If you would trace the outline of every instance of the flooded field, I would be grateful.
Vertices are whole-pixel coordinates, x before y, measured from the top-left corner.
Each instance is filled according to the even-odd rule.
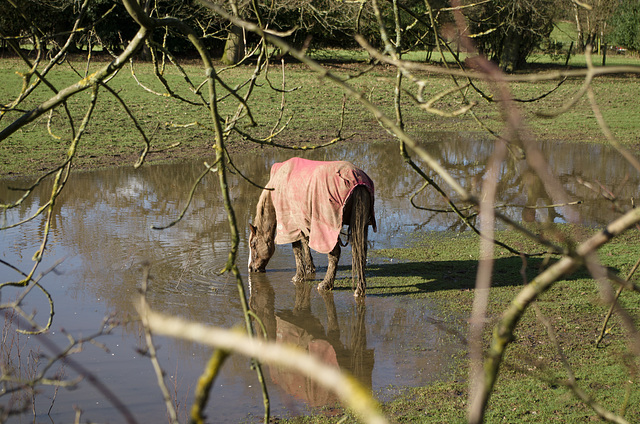
[[[165,422],[166,414],[150,361],[142,352],[145,346],[144,335],[135,321],[134,302],[142,279],[141,263],[150,263],[149,303],[158,311],[225,328],[243,325],[236,285],[231,277],[217,273],[226,263],[230,239],[227,220],[214,174],[206,178],[196,191],[187,215],[180,223],[161,232],[150,227],[167,224],[179,216],[194,181],[203,170],[202,160],[188,163],[74,173],[57,204],[42,272],[63,261],[41,281],[53,298],[55,312],[50,339],[62,348],[67,342],[67,333],[77,337],[88,336],[101,329],[103,317],[113,315],[123,323],[110,334],[96,338],[101,345],[88,344],[73,358],[107,385],[127,406],[139,422]],[[295,266],[290,246],[279,246],[266,274],[251,276],[250,306],[263,321],[270,337],[294,343],[351,372],[383,399],[393,395],[398,387],[423,385],[447,377],[452,357],[464,351],[465,317],[452,318],[426,299],[367,296],[364,308],[356,304],[350,290],[337,290],[323,297],[312,284],[292,285]],[[303,154],[311,159],[348,160],[365,170],[376,183],[377,233],[370,233],[370,249],[405,246],[408,235],[419,231],[465,230],[453,215],[414,209],[408,199],[424,182],[401,161],[396,144],[344,144],[334,148]],[[586,225],[601,226],[615,217],[608,201],[590,187],[606,187],[627,204],[636,195],[640,177],[612,150],[599,146],[548,144],[541,146],[552,168],[572,198],[584,201],[578,208]],[[228,360],[214,388],[207,412],[217,422],[259,422],[262,418],[262,398],[254,372],[246,358],[234,356]],[[83,421],[122,422],[122,416],[85,380],[74,390],[44,390],[32,399],[15,399],[36,411],[38,422],[72,422],[76,406],[83,410]],[[159,357],[181,419],[187,416],[197,379],[210,355],[209,347],[158,337]],[[501,172],[499,202],[515,220],[564,221],[564,208],[524,209],[553,203],[536,180],[523,187],[524,162],[511,160]],[[463,185],[470,189],[479,186],[492,145],[461,135],[445,134],[426,146]],[[334,399],[326,392],[286,370],[265,367],[274,416],[305,413],[310,408],[334,403]],[[32,265],[31,258],[41,242],[44,224],[41,216],[21,226],[0,231],[0,260],[26,272]],[[238,261],[248,290],[249,282],[246,274],[248,228],[260,191],[235,173],[229,176],[234,206],[242,237]],[[19,364],[24,377],[43,367],[45,350],[29,353],[39,342],[38,338],[5,333],[3,359]],[[267,151],[234,157],[234,164],[245,176],[261,185],[267,183],[270,165],[295,155],[293,151]],[[47,199],[46,184],[19,207],[8,211],[1,217],[2,225],[10,225],[34,213]],[[48,301],[38,290],[26,298],[27,310],[37,311],[35,319],[43,325],[48,317]],[[415,204],[435,209],[444,208],[443,200],[431,189],[416,195]],[[8,188],[26,186],[26,181],[0,180],[0,202],[7,203],[20,195]],[[18,272],[0,263],[2,282],[20,280]],[[77,375],[70,367],[55,367],[50,373],[60,372],[68,379]],[[3,303],[12,299],[19,291],[5,287],[1,293]],[[322,278],[326,255],[313,255]],[[350,268],[342,266],[337,278],[350,276]],[[33,422],[30,412],[12,422]],[[340,265],[351,264],[347,247]],[[5,314],[5,330],[12,319]]]

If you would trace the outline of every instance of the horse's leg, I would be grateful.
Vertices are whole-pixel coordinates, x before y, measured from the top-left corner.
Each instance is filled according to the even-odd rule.
[[[308,275],[315,274],[316,270],[310,250],[309,245],[309,238],[305,236],[301,241],[302,243],[302,251],[304,258],[305,273]]]
[[[338,239],[338,241],[333,249],[328,255],[328,266],[326,274],[322,282],[318,286],[318,290],[332,290],[333,288],[339,260],[341,251],[340,242]]]
[[[333,345],[333,341],[339,341],[340,337],[340,331],[338,322],[336,306],[335,305],[333,292],[329,291],[322,291],[321,294],[323,298],[325,305],[327,313],[328,322],[327,323],[327,333],[329,340]]]
[[[299,240],[292,243],[296,266],[296,273],[292,279],[294,284],[305,280],[306,273],[305,273],[304,250],[303,243]]]
[[[295,316],[300,316],[304,314],[311,314],[311,302],[310,298],[311,290],[311,285],[305,282],[300,281],[295,283],[295,300],[293,312]]]

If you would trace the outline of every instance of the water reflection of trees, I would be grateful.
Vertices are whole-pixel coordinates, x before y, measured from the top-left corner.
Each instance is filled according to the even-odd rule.
[[[166,224],[178,216],[184,206],[183,193],[187,192],[204,168],[200,162],[146,167],[135,172],[127,167],[74,175],[57,203],[57,213],[52,223],[55,239],[50,248],[55,249],[57,243],[63,243],[88,264],[103,264],[99,267],[85,265],[83,281],[98,281],[105,268],[112,276],[110,283],[101,289],[101,297],[117,297],[114,293],[125,292],[135,286],[135,264],[147,259],[162,277],[158,293],[206,292],[211,284],[224,296],[225,282],[216,274],[226,259],[229,240],[227,217],[221,202],[218,186],[213,177],[207,177],[195,192],[186,218],[176,226],[164,231],[151,231],[150,226]],[[381,230],[380,238],[372,234],[373,243],[383,247],[386,241],[404,234],[410,228],[431,229],[464,228],[453,213],[437,213],[411,208],[408,198],[422,185],[421,179],[408,169],[392,144],[371,144],[345,143],[334,148],[305,154],[310,158],[345,159],[353,162],[367,171],[376,183],[376,212]],[[541,146],[551,166],[574,200],[581,200],[583,214],[588,222],[601,224],[611,219],[611,208],[598,194],[586,188],[582,181],[600,182],[614,190],[621,198],[632,198],[639,179],[616,153],[600,146],[590,150],[576,145],[547,143]],[[526,209],[525,206],[544,206],[552,203],[538,179],[513,157],[502,169],[499,185],[499,204],[508,205],[507,212],[516,220],[562,219],[562,209]],[[482,181],[485,162],[492,152],[492,143],[474,140],[473,135],[441,135],[424,145],[464,187],[471,190]],[[241,256],[246,254],[247,224],[251,219],[260,190],[236,174],[230,176],[229,181],[241,234]],[[266,184],[271,164],[292,156],[293,152],[265,149],[259,154],[238,155],[234,161],[243,174],[258,184]],[[9,222],[16,221],[32,212],[46,195],[46,185],[16,209],[8,211],[5,219]],[[441,197],[428,188],[417,195],[415,203],[434,209],[447,209]],[[0,198],[9,199],[17,195],[6,187],[21,184],[13,180],[0,185]],[[13,248],[17,251],[25,247],[18,242]],[[119,305],[128,310],[131,306]]]

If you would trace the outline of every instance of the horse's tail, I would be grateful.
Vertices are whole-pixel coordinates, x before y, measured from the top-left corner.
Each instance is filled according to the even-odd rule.
[[[367,258],[368,232],[368,226],[371,221],[371,205],[372,199],[368,187],[361,185],[354,189],[352,193],[352,201],[351,218],[349,226],[349,234],[352,251],[352,276],[353,286],[356,296],[364,296],[366,287],[365,270]]]

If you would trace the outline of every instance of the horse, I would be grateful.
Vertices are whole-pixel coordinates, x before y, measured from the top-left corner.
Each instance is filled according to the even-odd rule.
[[[376,232],[374,209],[374,183],[365,172],[346,161],[316,161],[300,158],[294,158],[275,164],[271,167],[269,183],[261,193],[256,209],[254,224],[250,226],[249,246],[250,250],[248,267],[250,272],[263,272],[274,253],[276,244],[292,243],[296,266],[296,273],[292,279],[294,283],[313,278],[316,269],[309,249],[328,254],[328,267],[324,279],[316,286],[320,291],[333,289],[341,248],[340,233],[344,224],[348,226],[348,239],[352,247],[352,276],[354,297],[364,296],[366,288],[365,270],[367,257],[368,227],[372,226]]]

